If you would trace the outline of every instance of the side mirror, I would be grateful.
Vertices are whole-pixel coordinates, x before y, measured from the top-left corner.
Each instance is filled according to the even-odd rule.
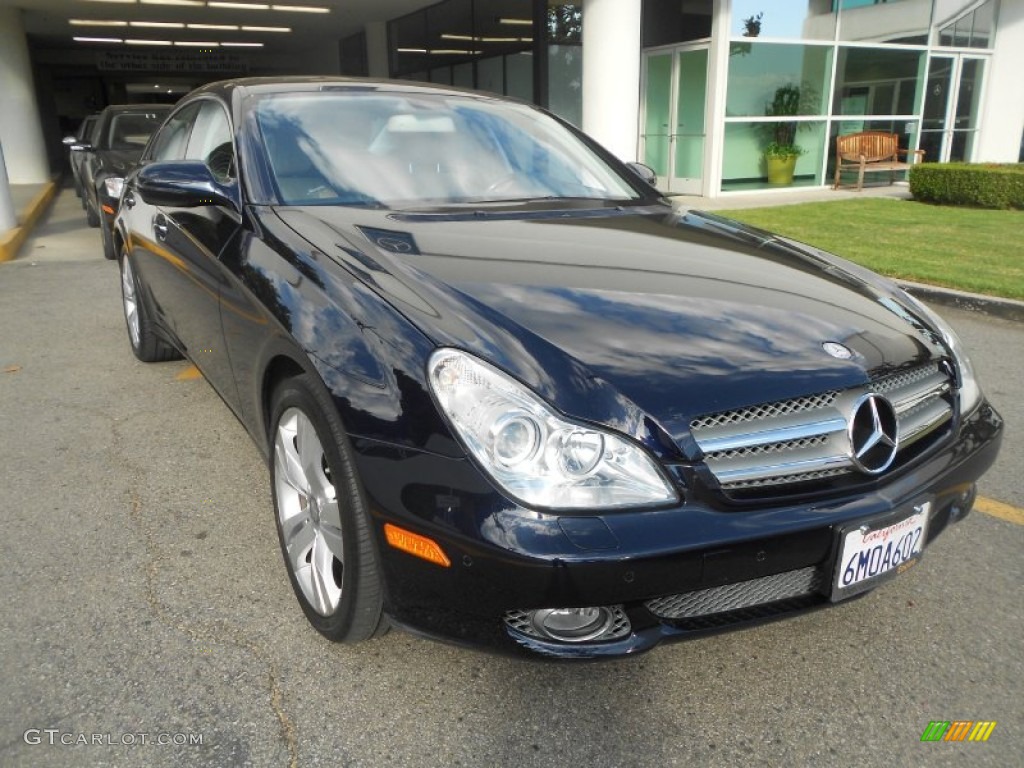
[[[657,174],[652,168],[642,163],[636,162],[628,162],[626,165],[633,173],[650,186],[655,187],[657,183]]]
[[[205,163],[198,160],[186,160],[152,163],[143,167],[137,172],[135,184],[143,200],[150,205],[185,208],[209,206],[223,206],[238,210],[238,204],[228,189],[215,180]]]
[[[68,147],[71,152],[90,152],[95,151],[93,147],[88,141],[80,140],[74,136],[69,136],[62,139],[62,144]]]
[[[62,144],[65,146],[70,147],[78,142],[78,138],[74,135],[70,135],[62,138]]]

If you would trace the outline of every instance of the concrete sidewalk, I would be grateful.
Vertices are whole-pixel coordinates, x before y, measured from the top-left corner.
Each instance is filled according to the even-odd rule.
[[[0,262],[8,261],[16,257],[21,247],[32,231],[35,225],[51,203],[58,190],[58,181],[54,180],[38,184],[18,184],[10,186],[12,198],[17,215],[18,225],[12,229],[0,233]]]
[[[876,197],[903,199],[912,199],[908,183],[900,182],[892,185],[867,186],[862,191],[846,188],[834,190],[830,187],[809,187],[766,190],[750,193],[735,193],[712,198],[689,195],[669,195],[669,198],[677,208],[703,210],[707,211],[754,208],[815,202],[829,202]]]

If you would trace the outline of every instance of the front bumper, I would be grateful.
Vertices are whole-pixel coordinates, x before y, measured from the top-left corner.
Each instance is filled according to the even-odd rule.
[[[591,515],[560,515],[521,508],[496,493],[470,462],[394,448],[367,440],[354,440],[360,471],[370,499],[386,586],[386,609],[395,623],[422,634],[512,652],[571,658],[619,656],[647,650],[663,640],[689,637],[810,610],[830,603],[841,528],[891,519],[925,498],[930,502],[925,546],[969,512],[975,496],[974,483],[994,462],[1002,437],[1002,418],[986,403],[959,424],[954,437],[910,467],[860,492],[785,504],[736,510],[683,490],[685,502],[671,508]],[[628,634],[609,640],[577,643],[555,642],[525,633],[513,618],[530,609],[619,605],[629,621]],[[387,546],[382,527],[388,522],[432,538],[445,551],[452,565],[445,569]]]

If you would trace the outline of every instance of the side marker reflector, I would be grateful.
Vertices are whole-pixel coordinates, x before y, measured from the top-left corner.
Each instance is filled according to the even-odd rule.
[[[438,544],[429,538],[411,532],[386,522],[384,529],[387,542],[390,546],[443,567],[450,567],[451,562]]]

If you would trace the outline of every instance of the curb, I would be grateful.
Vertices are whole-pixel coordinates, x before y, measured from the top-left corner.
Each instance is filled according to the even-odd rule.
[[[908,281],[898,280],[898,284],[914,296],[928,302],[957,309],[1024,323],[1024,301],[1016,300],[966,292]]]
[[[4,262],[14,259],[17,255],[19,250],[32,231],[36,223],[46,211],[56,195],[58,187],[56,181],[51,180],[45,184],[41,190],[19,215],[20,224],[13,229],[0,235],[0,262]]]

